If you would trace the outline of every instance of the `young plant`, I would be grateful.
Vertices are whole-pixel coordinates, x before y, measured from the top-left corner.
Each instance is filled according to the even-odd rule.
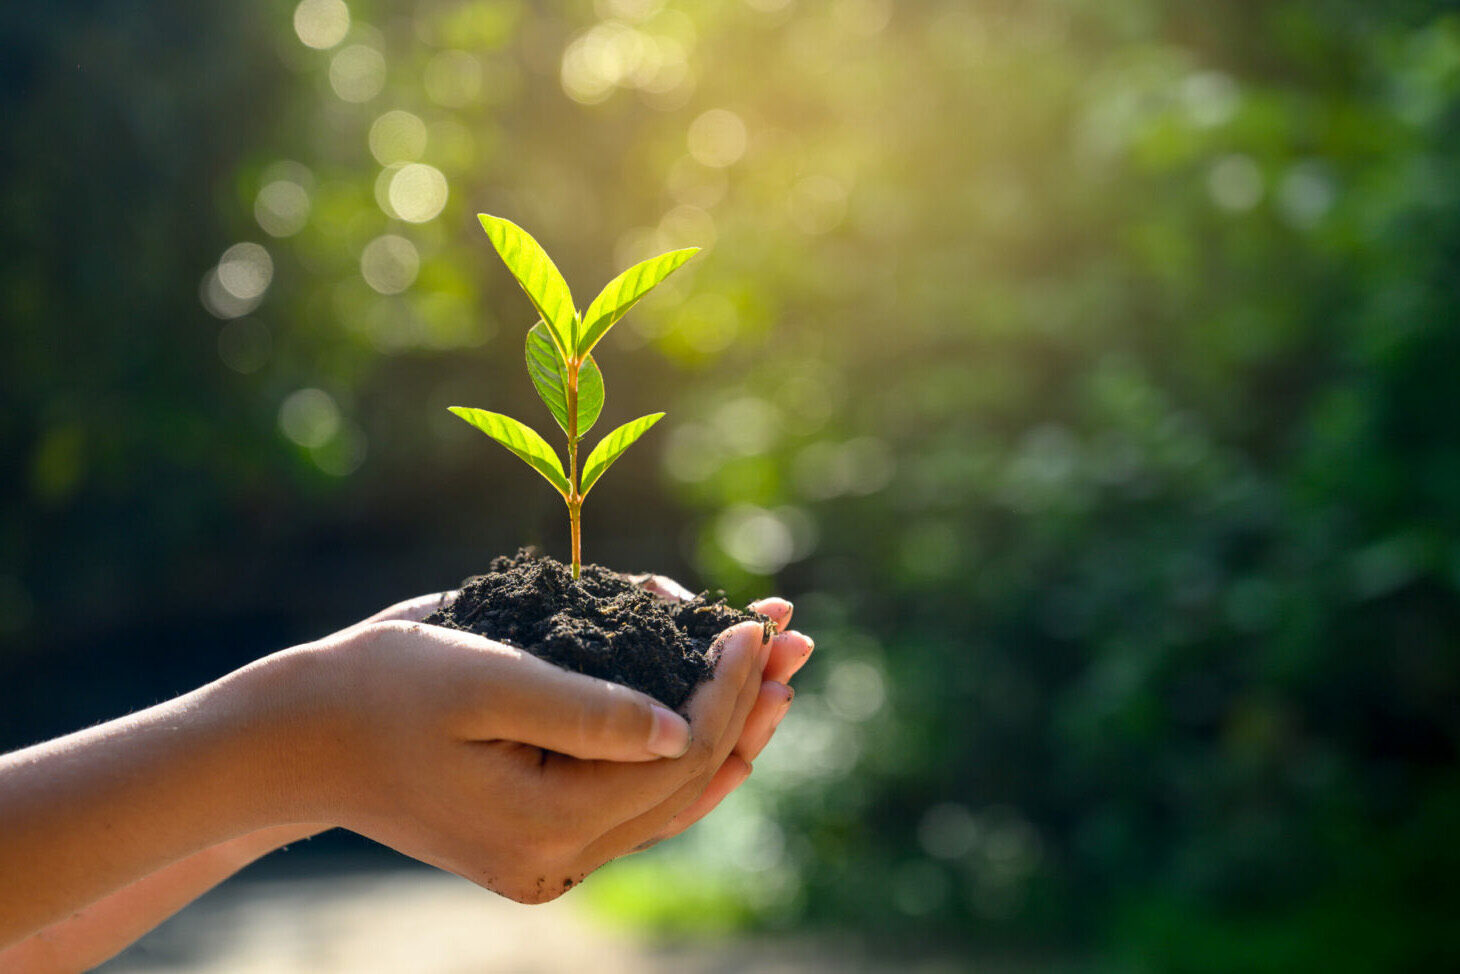
[[[516,419],[483,409],[453,406],[449,410],[493,439],[541,474],[563,498],[569,511],[573,578],[581,573],[581,509],[585,497],[607,468],[665,414],[661,412],[643,416],[614,429],[594,447],[578,470],[579,441],[598,419],[604,403],[604,383],[592,354],[594,347],[637,301],[698,252],[699,248],[678,249],[638,263],[612,280],[582,313],[577,310],[565,280],[543,249],[526,231],[504,219],[479,213],[479,219],[494,247],[527,295],[540,319],[526,334],[526,366],[536,390],[567,437],[568,468],[566,474],[557,454],[539,434]]]

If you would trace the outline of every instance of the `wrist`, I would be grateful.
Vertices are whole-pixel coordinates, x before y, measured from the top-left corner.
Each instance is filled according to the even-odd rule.
[[[341,736],[341,720],[327,691],[329,663],[325,653],[313,644],[282,651],[254,662],[219,681],[218,688],[238,697],[238,732],[246,742],[246,790],[260,813],[255,827],[301,837],[325,829],[335,822],[332,800],[339,771],[330,753]]]

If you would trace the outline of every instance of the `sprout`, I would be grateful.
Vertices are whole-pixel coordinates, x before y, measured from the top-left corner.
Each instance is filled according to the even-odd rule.
[[[598,442],[579,469],[578,448],[580,440],[598,419],[604,400],[604,380],[591,352],[605,334],[635,303],[698,252],[699,248],[677,250],[640,262],[613,279],[581,314],[575,307],[568,285],[541,246],[526,232],[506,219],[478,214],[484,230],[540,316],[526,338],[526,365],[536,390],[567,437],[569,463],[566,473],[557,454],[537,432],[515,419],[479,408],[451,406],[450,411],[488,435],[542,475],[563,498],[569,511],[573,578],[581,573],[581,508],[587,494],[609,466],[665,414],[648,414],[618,427]]]

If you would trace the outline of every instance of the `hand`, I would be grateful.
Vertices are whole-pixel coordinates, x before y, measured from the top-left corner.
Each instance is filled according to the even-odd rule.
[[[771,619],[779,632],[772,639],[771,651],[763,671],[760,693],[735,747],[706,790],[692,805],[673,819],[663,832],[644,844],[643,849],[682,832],[710,812],[750,776],[753,762],[767,744],[789,709],[795,691],[787,683],[805,664],[814,649],[814,642],[803,634],[788,630],[793,611],[791,603],[777,596],[750,604],[750,610]],[[666,576],[647,574],[634,579],[648,591],[669,600],[688,600],[695,596],[676,581]]]
[[[690,698],[688,724],[636,691],[560,669],[524,652],[470,634],[403,621],[384,621],[353,628],[296,653],[295,693],[316,716],[307,723],[300,781],[315,782],[292,814],[308,819],[334,822],[525,903],[553,899],[601,864],[654,838],[706,791],[738,742],[757,697],[771,648],[754,622],[734,627],[721,637],[715,675]],[[674,759],[656,758],[655,750],[683,753]]]
[[[91,967],[249,860],[284,842],[341,823],[523,900],[549,900],[605,860],[688,827],[738,784],[770,734],[788,695],[775,693],[810,651],[810,640],[780,635],[761,647],[759,627],[748,623],[725,634],[716,674],[689,703],[694,744],[677,760],[656,759],[655,753],[682,749],[685,723],[636,692],[557,669],[523,653],[465,634],[411,624],[441,603],[440,594],[404,602],[322,641],[272,655],[188,695],[0,759],[0,948],[5,960],[35,954],[57,961],[36,969]],[[784,627],[791,606],[769,599],[760,608]],[[53,926],[6,952],[5,945],[48,924]],[[554,888],[547,875],[560,872],[566,884]]]

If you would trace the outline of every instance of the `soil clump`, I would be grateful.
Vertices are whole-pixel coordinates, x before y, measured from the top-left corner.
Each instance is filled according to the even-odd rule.
[[[524,650],[571,671],[624,684],[681,711],[697,685],[709,677],[716,661],[710,652],[716,637],[728,627],[751,619],[772,626],[767,618],[728,606],[722,594],[703,593],[688,601],[671,601],[648,592],[628,576],[597,565],[582,565],[581,579],[574,581],[567,565],[525,549],[512,556],[494,558],[487,573],[465,579],[456,598],[425,618],[424,622],[480,635]]]

